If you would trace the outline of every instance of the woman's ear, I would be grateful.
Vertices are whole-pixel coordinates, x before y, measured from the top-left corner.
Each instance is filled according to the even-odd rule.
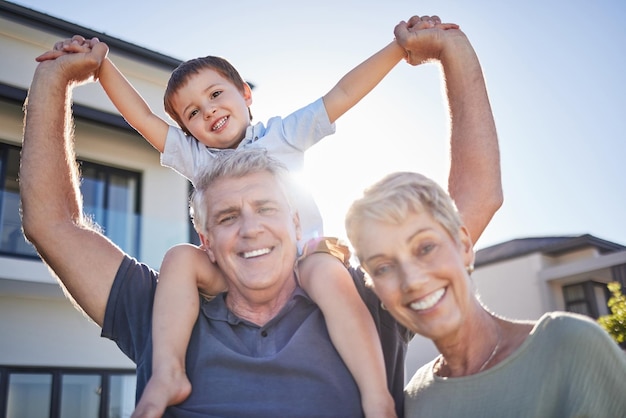
[[[465,266],[473,266],[475,259],[475,254],[472,241],[468,230],[465,226],[461,226],[459,230],[459,239],[462,253]]]

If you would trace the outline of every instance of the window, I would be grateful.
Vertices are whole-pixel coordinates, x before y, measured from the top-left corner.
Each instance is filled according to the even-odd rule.
[[[8,393],[6,417],[21,417],[44,418],[49,416],[51,402],[52,374],[39,374],[13,373],[8,376]]]
[[[81,184],[85,212],[93,217],[94,221],[102,227],[104,234],[131,256],[139,257],[140,211],[140,193],[141,177],[139,173],[105,166],[89,162],[80,162],[83,180]],[[19,211],[19,195],[18,178],[20,147],[0,143],[0,254],[6,254],[33,257],[37,256],[35,249],[27,242],[23,236]]]
[[[102,385],[102,376],[98,375],[93,375],[63,374],[61,377],[61,393],[60,416],[70,418],[92,417],[97,418],[99,413],[99,408]]]
[[[110,375],[109,386],[109,398],[107,416],[111,418],[130,417],[135,407],[136,375],[119,375]]]
[[[609,296],[606,284],[590,280],[585,282],[564,286],[563,291],[565,306],[565,310],[571,312],[577,313],[589,316],[596,319],[600,316],[608,313],[607,301]]]
[[[134,409],[135,401],[136,378],[133,371],[98,370],[4,367],[0,367],[0,415],[9,418],[31,417],[36,418],[115,418],[130,417]]]
[[[94,221],[103,228],[105,235],[118,245],[128,254],[135,257],[139,257],[140,211],[139,197],[140,193],[140,174],[88,162],[81,162],[81,169],[82,179],[81,189],[83,196],[84,212],[93,216]]]
[[[37,254],[33,246],[26,242],[22,232],[19,209],[20,203],[18,182],[18,178],[20,151],[18,147],[11,146],[0,143],[0,253],[5,253],[17,255],[35,257]]]

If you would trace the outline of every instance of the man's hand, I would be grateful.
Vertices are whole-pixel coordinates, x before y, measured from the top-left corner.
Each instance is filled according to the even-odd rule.
[[[451,23],[442,23],[438,16],[412,16],[408,22],[401,21],[395,28],[394,32],[396,40],[401,47],[405,49],[407,53],[406,60],[410,65],[419,65],[434,60],[439,60],[442,51],[445,45],[445,38],[448,31],[458,33],[459,25]]]
[[[88,40],[78,34],[73,37],[57,42],[52,49],[37,57],[36,60],[42,66],[61,75],[70,83],[80,83],[90,81],[97,79],[97,73],[108,52],[108,46],[96,38],[93,38]]]

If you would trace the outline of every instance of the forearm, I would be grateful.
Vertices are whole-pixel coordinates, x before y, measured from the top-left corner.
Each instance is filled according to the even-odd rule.
[[[333,123],[346,112],[355,105],[377,85],[391,70],[397,63],[405,57],[406,52],[394,40],[389,44],[353,69],[342,78],[324,97],[324,103],[331,122]]]
[[[495,213],[502,203],[503,198],[501,182],[499,149],[495,125],[480,63],[470,43],[461,31],[450,32],[446,46],[442,51],[440,58],[444,73],[451,118],[451,164],[449,182],[449,191],[457,206],[470,233],[472,240],[476,242]]]
[[[143,98],[113,63],[107,57],[102,64],[98,76],[99,81],[109,98],[128,123],[136,130],[160,152],[162,152],[166,135],[167,134],[168,124],[153,112],[147,103]]]
[[[26,236],[40,249],[51,240],[39,240],[56,225],[63,222],[72,221],[80,224],[82,220],[80,196],[78,192],[77,170],[72,146],[68,143],[72,128],[69,114],[71,87],[69,81],[45,63],[38,66],[30,89],[25,107],[25,116],[24,137],[20,170],[20,186],[22,205],[23,226]],[[64,109],[64,111],[49,111],[52,109]]]

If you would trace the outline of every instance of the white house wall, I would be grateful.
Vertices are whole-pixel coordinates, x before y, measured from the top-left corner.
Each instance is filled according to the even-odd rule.
[[[0,81],[18,87],[27,89],[30,85],[36,65],[35,57],[51,49],[56,41],[62,39],[62,35],[49,33],[8,20],[0,16],[0,56],[4,57],[0,70]],[[154,67],[138,60],[133,60],[113,50],[108,54],[111,59],[149,104],[154,112],[165,117],[165,113],[163,109],[163,94],[171,70]],[[113,113],[117,113],[115,108],[105,94],[101,86],[94,84],[81,86],[74,94],[76,102],[94,108]]]
[[[121,352],[113,342],[100,337],[100,328],[88,320],[64,298],[27,298],[11,295],[13,296],[0,296],[0,336],[0,364],[27,366],[122,368],[134,368],[133,364]]]
[[[0,17],[0,54],[3,58],[0,67],[0,80],[16,87],[27,88],[30,84],[33,72],[36,66],[35,57],[49,49],[53,44],[54,36],[36,30]]]
[[[538,254],[532,254],[527,256],[482,266],[474,272],[473,278],[482,301],[493,311],[506,317],[520,319],[538,319],[544,312],[554,309],[554,305],[550,297],[547,284],[537,278],[537,273],[542,269],[543,263],[542,256]]]
[[[134,368],[132,364],[111,341],[101,338],[99,327],[84,318],[64,296],[55,279],[42,262],[26,258],[0,257],[0,365],[114,368]],[[141,227],[139,259],[156,268],[160,266],[163,255],[170,246],[188,240],[187,181],[173,171],[160,166],[159,154],[138,135],[133,132],[94,123],[78,118],[75,123],[76,149],[78,158],[114,167],[140,172],[142,177],[141,192]],[[0,83],[27,90],[36,67],[35,57],[51,48],[61,35],[50,33],[0,17],[0,54],[3,58],[0,67]],[[110,57],[140,92],[156,113],[164,116],[162,99],[164,90],[170,71],[111,51]],[[21,105],[0,99],[0,141],[18,146],[22,143],[23,117]],[[115,114],[117,112],[98,84],[93,83],[77,87],[74,91],[74,103]]]

